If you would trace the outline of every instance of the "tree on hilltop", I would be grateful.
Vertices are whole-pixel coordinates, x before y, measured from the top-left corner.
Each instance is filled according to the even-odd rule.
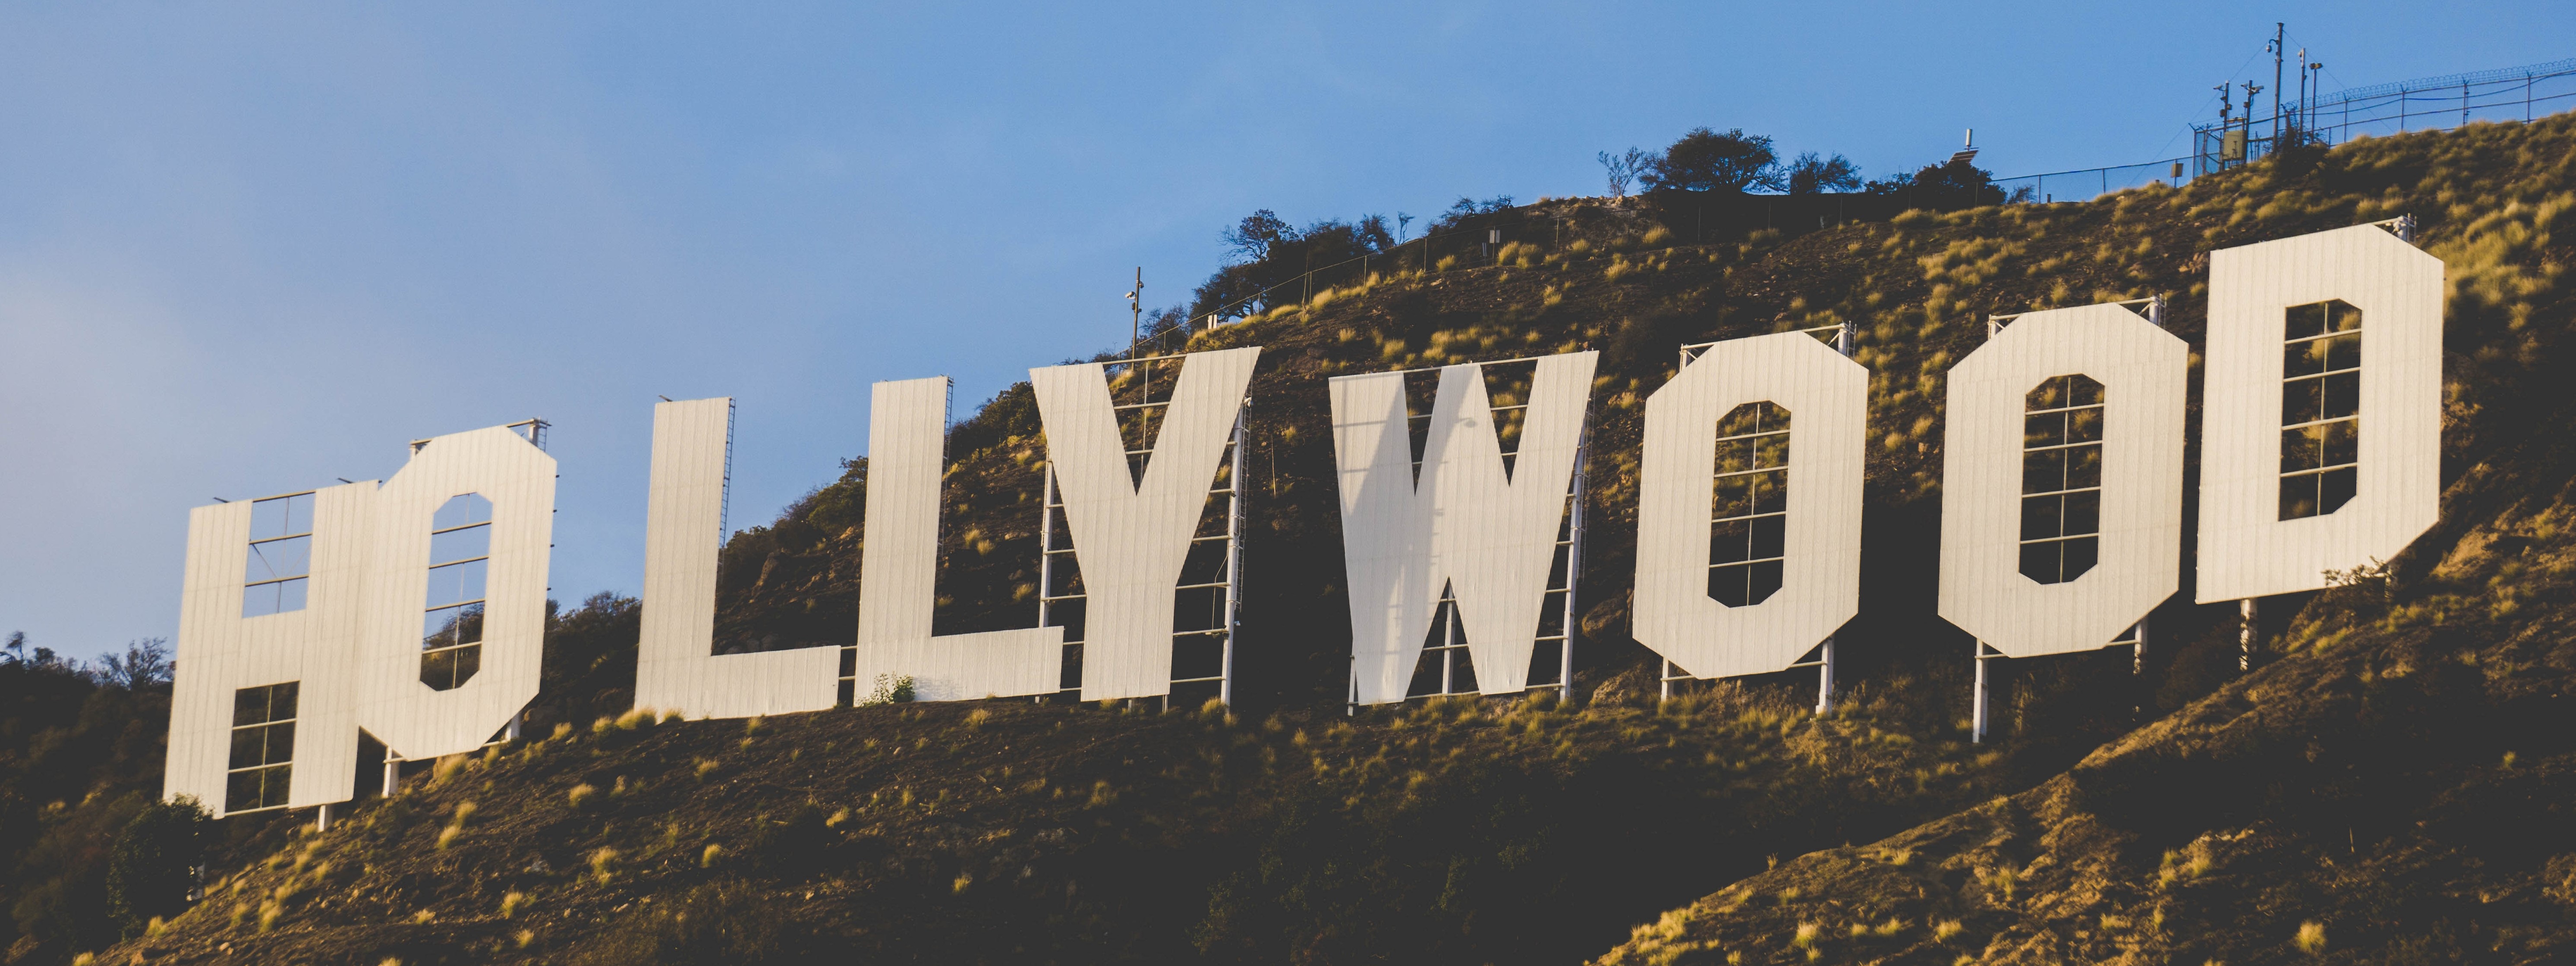
[[[1821,159],[1816,152],[1801,153],[1787,168],[1786,183],[1788,193],[1794,195],[1853,191],[1863,187],[1858,166],[1839,153]]]
[[[1784,188],[1778,157],[1772,138],[1766,135],[1750,135],[1738,128],[1721,133],[1702,127],[1693,129],[1674,142],[1639,175],[1639,180],[1649,190],[1742,192],[1755,189],[1776,191]]]
[[[1928,165],[1911,174],[1899,174],[1886,179],[1870,181],[1866,189],[1872,194],[1902,196],[1911,207],[1940,210],[1952,210],[2005,203],[2005,193],[1994,184],[1991,173],[1976,167],[1968,161],[1955,157],[1940,164]]]

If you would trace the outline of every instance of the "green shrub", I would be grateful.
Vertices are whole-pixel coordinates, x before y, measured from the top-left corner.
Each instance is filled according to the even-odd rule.
[[[915,680],[909,675],[898,676],[879,674],[875,680],[875,687],[859,704],[863,706],[873,706],[913,702],[915,698]]]
[[[188,896],[196,881],[195,867],[202,861],[212,819],[193,797],[182,796],[176,800],[151,803],[126,824],[113,848],[107,873],[107,892],[110,913],[125,936],[136,935],[149,919],[174,918],[188,908]]]

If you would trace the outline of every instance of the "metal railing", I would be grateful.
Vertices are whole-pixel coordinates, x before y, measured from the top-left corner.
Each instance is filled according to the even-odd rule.
[[[2357,137],[2452,129],[2477,121],[2532,121],[2576,104],[2576,58],[2532,65],[2379,84],[2310,97],[2305,104],[2287,102],[2275,116],[2194,126],[2195,150],[2191,163],[2193,175],[2227,169],[2269,155],[2278,144],[2303,140],[2327,145],[2343,143]],[[2241,151],[2231,145],[2231,132],[2242,140]]]
[[[1993,183],[2005,192],[2008,203],[2051,203],[2057,194],[2065,194],[2070,202],[2086,201],[2117,191],[2144,187],[2154,184],[2177,186],[2187,183],[2196,172],[2191,166],[2189,156],[2135,164],[2073,170],[1998,179]]]

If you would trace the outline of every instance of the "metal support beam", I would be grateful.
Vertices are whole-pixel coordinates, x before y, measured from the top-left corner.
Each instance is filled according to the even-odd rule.
[[[2239,666],[2240,672],[2250,671],[2251,660],[2259,639],[2259,603],[2257,598],[2247,598],[2240,601],[2240,655]]]
[[[1562,703],[1574,698],[1572,649],[1575,642],[1580,617],[1576,600],[1578,593],[1585,532],[1585,506],[1588,477],[1589,438],[1588,421],[1577,448],[1570,500],[1566,565],[1566,583],[1562,605],[1559,663],[1559,698]]]
[[[1238,626],[1242,556],[1242,536],[1245,519],[1246,415],[1251,401],[1247,399],[1237,415],[1231,443],[1224,580],[1222,678],[1220,682],[1220,699],[1230,707],[1233,702],[1234,653]]]
[[[1989,731],[1989,687],[1986,649],[1981,640],[1973,643],[1975,651],[1973,692],[1972,701],[1972,743],[1982,743]]]
[[[1833,711],[1836,688],[1836,641],[1834,636],[1828,636],[1820,646],[1818,697],[1814,712],[1820,716],[1829,714]],[[1848,359],[1855,351],[1855,326],[1851,321],[1844,320],[1836,328],[1833,343],[1834,349]]]
[[[1829,636],[1820,646],[1818,698],[1814,711],[1819,716],[1833,712],[1836,683],[1835,674],[1835,639]]]
[[[1059,599],[1054,595],[1053,560],[1057,554],[1053,541],[1056,502],[1055,485],[1051,462],[1041,465],[1042,486],[1039,535],[1041,540],[1040,579],[1038,586],[1038,627],[1050,626],[1053,600]],[[1046,694],[1032,696],[1033,702],[1042,703],[1046,700]],[[1065,644],[1068,648],[1080,642],[1069,639]],[[1059,693],[1063,690],[1059,679]]]

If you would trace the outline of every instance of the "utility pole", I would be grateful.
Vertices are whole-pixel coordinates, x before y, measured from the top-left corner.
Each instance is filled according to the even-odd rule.
[[[2308,49],[2303,45],[2298,50],[2298,124],[2290,127],[2290,131],[2299,131],[2294,136],[2306,143],[2308,127]]]
[[[2224,170],[2227,162],[2225,143],[2233,127],[2232,113],[2233,103],[2232,92],[2233,82],[2223,82],[2213,88],[2221,95],[2220,109],[2221,117],[2221,130],[2218,163],[2218,169]]]
[[[1137,358],[1139,343],[1141,339],[1141,290],[1143,286],[1141,278],[1141,265],[1136,270],[1135,287],[1125,295],[1131,306],[1131,339],[1129,356],[1131,360]]]
[[[2271,51],[2275,57],[2274,111],[2272,127],[2272,144],[2275,151],[2281,146],[2282,120],[2281,114],[2283,69],[2285,50],[2285,22],[2276,22],[2276,37],[2271,43]]]

